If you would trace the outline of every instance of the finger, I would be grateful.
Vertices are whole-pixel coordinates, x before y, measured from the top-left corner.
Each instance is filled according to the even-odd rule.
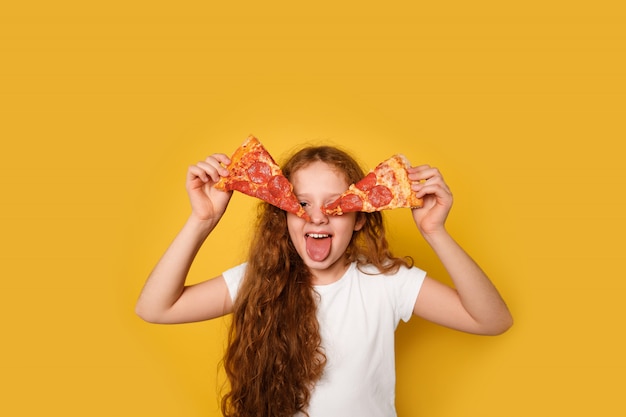
[[[207,179],[207,183],[209,179],[214,182],[218,182],[222,176],[228,175],[228,171],[224,168],[219,165],[209,163],[201,161],[196,164],[196,168],[204,172],[204,177],[205,175]]]
[[[193,165],[189,166],[188,171],[187,177],[188,181],[192,181],[196,179],[196,178],[201,180],[201,181],[205,183],[209,181],[210,180],[210,176],[208,175],[206,170],[199,166],[199,164],[197,165]]]
[[[422,165],[418,166],[414,166],[407,168],[407,172],[409,176],[410,179],[414,180],[420,176],[422,172],[430,168],[430,166],[428,165]]]
[[[222,177],[228,176],[230,171],[224,166],[230,164],[231,160],[227,156],[223,154],[214,154],[206,158],[204,161],[198,162],[197,166],[204,170],[211,179],[216,182]]]
[[[212,158],[214,159],[224,166],[228,166],[232,162],[230,158],[226,155],[222,153],[215,153],[208,158],[206,159]]]
[[[413,166],[409,167],[407,170],[411,172],[415,172],[420,171],[431,168],[430,165],[426,164],[421,164],[423,165]]]
[[[407,170],[409,179],[416,182],[425,181],[435,177],[442,177],[438,169],[434,167],[427,165],[420,165],[422,166],[412,167]]]
[[[415,184],[412,188],[415,192],[415,196],[418,198],[422,198],[431,195],[437,198],[446,199],[451,199],[452,195],[449,189],[444,182],[437,179],[429,179],[426,183],[420,184]]]
[[[417,172],[408,177],[412,180],[411,185],[411,189],[416,192],[422,190],[426,187],[432,185],[440,185],[447,189],[447,186],[444,181],[443,178],[437,169],[430,168],[423,171]]]

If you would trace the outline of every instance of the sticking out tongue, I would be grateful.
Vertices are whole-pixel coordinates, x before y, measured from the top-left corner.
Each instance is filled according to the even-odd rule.
[[[313,238],[315,237],[306,236],[306,247],[307,253],[310,258],[315,261],[323,261],[329,255],[331,247],[331,238],[329,237]]]

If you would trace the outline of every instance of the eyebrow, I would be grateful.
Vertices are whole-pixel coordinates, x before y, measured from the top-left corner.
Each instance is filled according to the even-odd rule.
[[[312,194],[310,193],[295,193],[296,197],[299,198],[310,198]],[[332,198],[337,198],[343,193],[335,193],[331,194],[329,194],[322,196],[327,199]]]

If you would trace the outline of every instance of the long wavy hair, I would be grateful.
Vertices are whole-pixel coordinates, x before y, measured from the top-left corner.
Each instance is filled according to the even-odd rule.
[[[323,373],[326,360],[316,316],[318,296],[313,287],[311,274],[298,254],[289,237],[285,212],[269,204],[261,203],[255,232],[252,240],[246,272],[234,304],[233,318],[228,337],[228,345],[224,359],[224,367],[231,390],[222,398],[222,411],[225,417],[291,417],[300,412],[306,415],[312,389]],[[358,266],[369,264],[376,266],[381,273],[395,272],[401,265],[408,266],[412,264],[410,258],[396,258],[390,252],[381,213],[358,213],[365,218],[364,226],[354,233],[346,252],[346,263],[356,262]],[[283,172],[288,179],[298,170],[316,161],[324,162],[345,176],[348,183],[356,182],[365,176],[356,160],[345,152],[334,147],[321,146],[304,148],[293,155],[283,167]]]

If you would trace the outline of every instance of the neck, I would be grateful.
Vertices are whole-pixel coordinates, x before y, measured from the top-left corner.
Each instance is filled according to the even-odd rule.
[[[320,269],[310,268],[312,276],[312,284],[318,286],[331,284],[340,280],[349,268],[350,262],[340,262],[328,268],[324,269]]]

